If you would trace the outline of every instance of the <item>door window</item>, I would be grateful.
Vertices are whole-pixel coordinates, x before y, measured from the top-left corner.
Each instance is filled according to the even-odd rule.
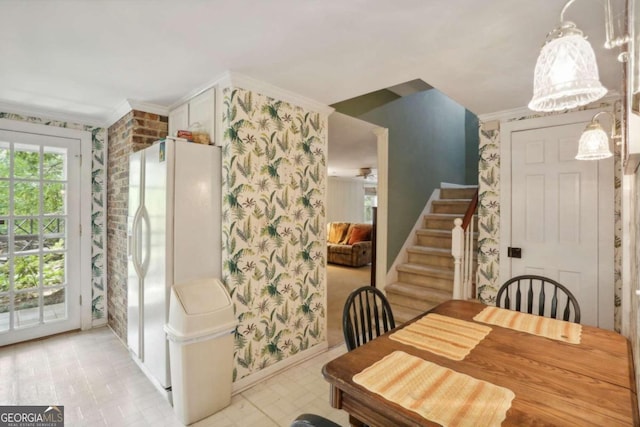
[[[75,328],[80,325],[79,290],[79,140],[1,130],[0,135],[0,334],[14,335],[7,341],[18,342],[21,331],[33,328],[42,328],[42,336]],[[28,337],[34,337],[31,330]]]

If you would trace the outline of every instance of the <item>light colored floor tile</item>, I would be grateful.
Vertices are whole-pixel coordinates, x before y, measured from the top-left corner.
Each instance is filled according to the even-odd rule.
[[[154,387],[131,358],[129,352],[107,327],[92,330],[59,335],[50,338],[0,348],[0,402],[11,405],[26,404],[40,405],[49,404],[64,405],[67,426],[129,426],[133,427],[152,426],[181,427],[182,423],[178,421],[169,402]],[[343,426],[349,425],[346,412],[331,408],[329,404],[329,387],[322,377],[321,370],[323,365],[346,351],[342,345],[286,370],[232,397],[231,405],[215,414],[192,425],[199,427],[288,427],[296,416],[303,413],[315,413],[326,417]]]

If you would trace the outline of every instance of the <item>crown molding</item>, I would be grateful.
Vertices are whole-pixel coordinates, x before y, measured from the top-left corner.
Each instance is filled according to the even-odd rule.
[[[221,74],[204,84],[190,91],[184,96],[177,101],[169,105],[168,110],[171,111],[198,95],[207,90],[213,87],[221,85],[221,82],[225,81],[225,77],[230,72],[226,72]]]
[[[251,77],[234,72],[230,72],[224,77],[229,86],[239,87],[250,90],[275,99],[285,101],[308,110],[314,111],[327,116],[331,114],[335,109],[323,103],[307,97],[262,81],[255,79]],[[222,87],[224,83],[220,83]]]
[[[126,99],[117,106],[109,116],[106,121],[105,127],[107,128],[113,125],[125,115],[133,110],[141,111],[160,115],[164,116],[168,116],[170,108],[166,106],[141,101],[137,101],[129,99]]]
[[[140,101],[132,100],[127,100],[131,106],[133,110],[141,111],[160,115],[164,116],[168,116],[170,110],[169,107],[162,105]]]
[[[293,92],[239,73],[230,71],[227,71],[202,86],[192,91],[187,95],[175,103],[170,106],[170,111],[197,95],[212,87],[217,87],[221,88],[230,87],[238,87],[256,92],[269,97],[280,100],[285,101],[308,110],[315,111],[327,116],[332,113],[334,109],[323,103]]]
[[[70,114],[44,108],[35,108],[3,101],[0,104],[0,111],[26,116],[72,123],[79,125],[83,125],[95,127],[104,127],[104,122],[100,120],[79,115]]]
[[[526,107],[517,108],[478,115],[479,122],[503,121],[540,114],[541,115],[551,115],[548,113],[544,113],[533,111]],[[614,102],[620,99],[622,95],[617,91],[610,91],[604,97],[590,104],[589,103],[590,109],[598,108],[599,105],[604,102]],[[561,114],[567,112],[580,111],[576,109],[561,112],[557,112],[557,114]]]

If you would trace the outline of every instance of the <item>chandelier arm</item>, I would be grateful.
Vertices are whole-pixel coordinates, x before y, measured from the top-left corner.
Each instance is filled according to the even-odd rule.
[[[560,21],[561,23],[564,22],[564,14],[565,12],[571,4],[575,2],[575,0],[569,0],[565,5],[562,10],[560,16]]]
[[[611,9],[610,0],[605,0],[604,6],[605,10],[605,28],[606,40],[604,46],[605,48],[609,49],[613,48],[613,40],[614,36],[613,31],[613,27],[612,23],[613,19]]]
[[[617,139],[621,137],[621,135],[616,134],[617,126],[616,127],[617,121],[615,115],[615,114],[609,111],[601,111],[596,114],[592,119],[591,123],[594,124],[599,123],[597,120],[598,117],[603,114],[609,116],[609,117],[611,121],[611,126],[610,137],[612,140]]]

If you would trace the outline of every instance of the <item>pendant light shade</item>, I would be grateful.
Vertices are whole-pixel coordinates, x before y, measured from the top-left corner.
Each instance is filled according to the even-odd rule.
[[[574,157],[578,160],[598,160],[607,158],[613,155],[609,148],[609,138],[601,126],[597,121],[592,121],[586,128],[580,138],[579,143],[578,154]]]
[[[607,89],[603,87],[599,80],[599,75],[594,51],[579,29],[571,22],[567,21],[550,33],[547,42],[542,48],[536,64],[534,75],[534,96],[528,105],[531,110],[547,112],[566,110],[585,105],[603,97],[607,93]]]

